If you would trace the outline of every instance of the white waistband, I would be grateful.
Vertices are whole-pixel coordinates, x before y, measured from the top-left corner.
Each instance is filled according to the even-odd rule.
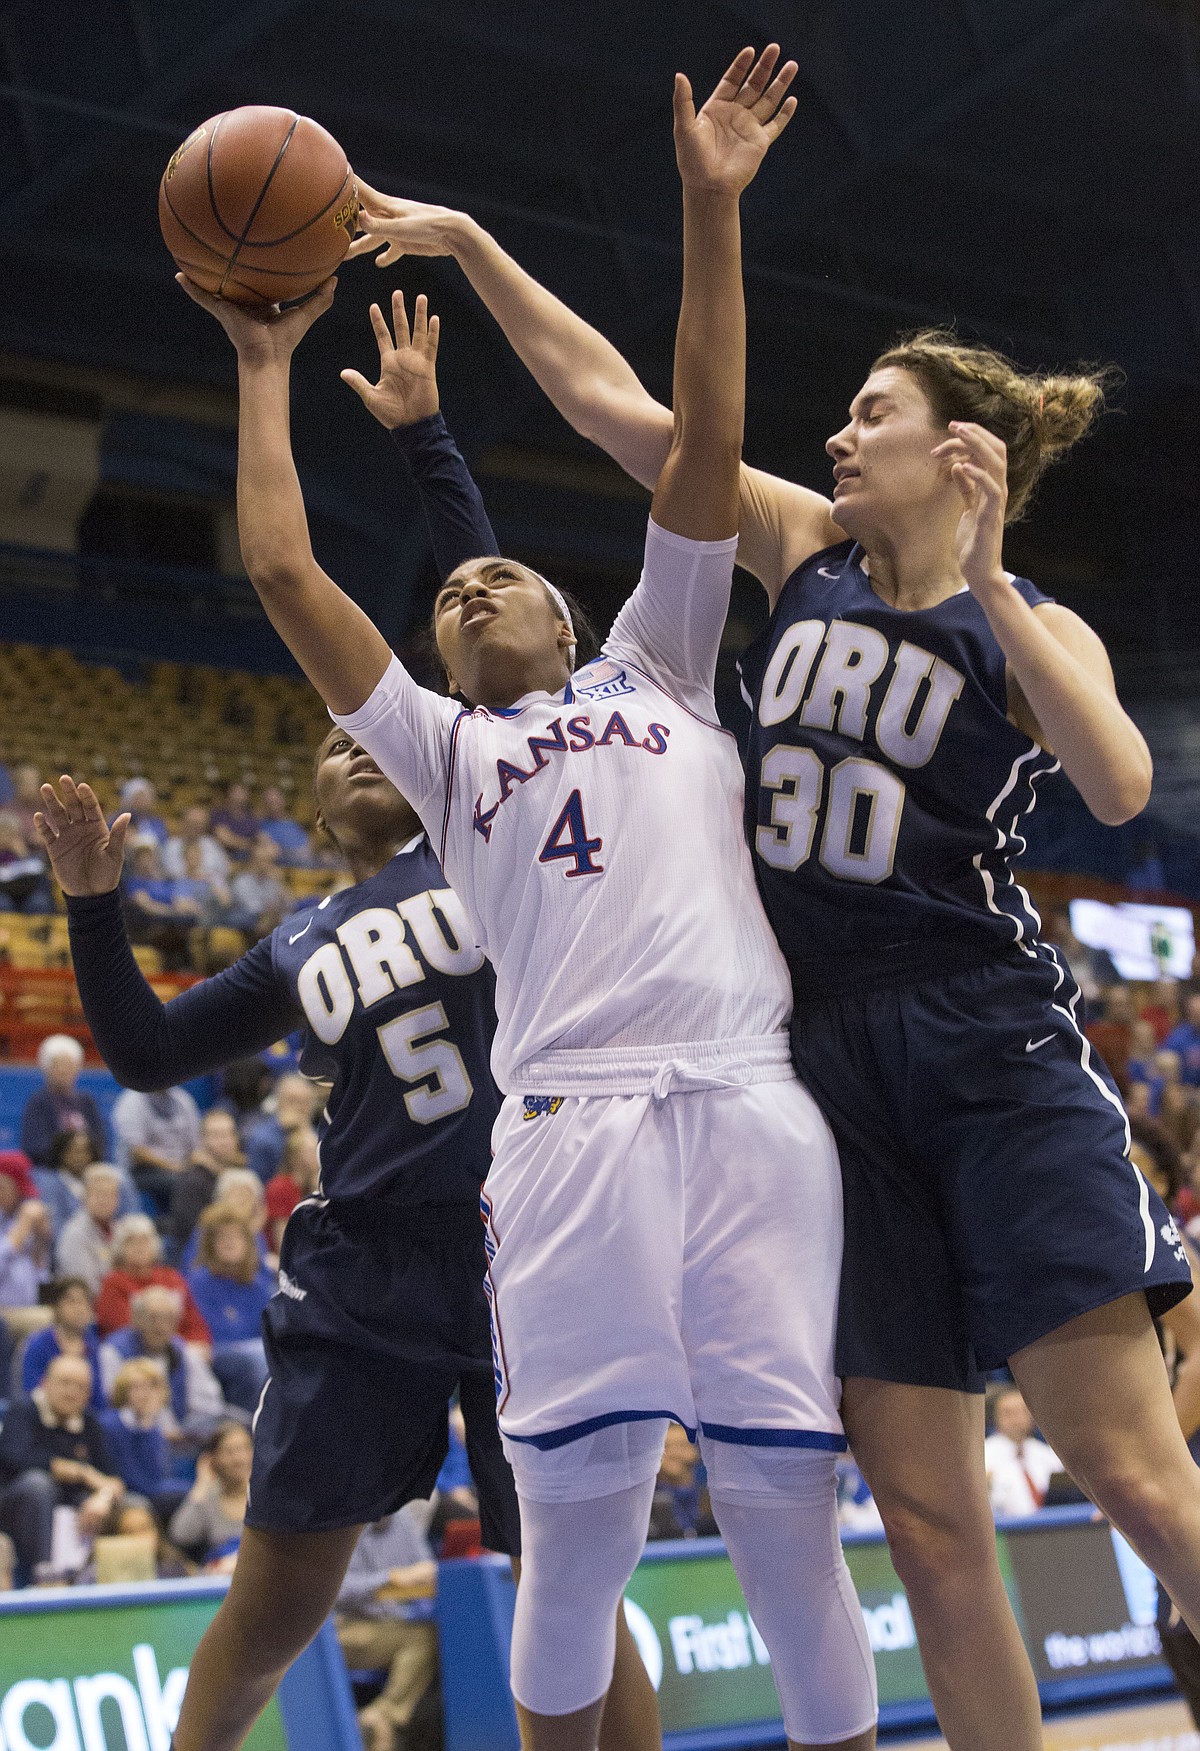
[[[796,1074],[791,1059],[787,1032],[781,1031],[770,1035],[710,1042],[680,1042],[651,1046],[617,1046],[547,1052],[517,1067],[509,1083],[514,1092],[533,1095],[652,1095],[660,1099],[667,1094],[749,1086],[753,1084],[794,1080]]]

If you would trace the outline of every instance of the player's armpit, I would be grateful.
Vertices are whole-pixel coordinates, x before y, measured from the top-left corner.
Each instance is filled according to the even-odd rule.
[[[772,608],[789,576],[813,554],[847,539],[844,532],[832,521],[832,502],[812,490],[743,464],[740,477],[740,514],[738,562],[762,582]]]

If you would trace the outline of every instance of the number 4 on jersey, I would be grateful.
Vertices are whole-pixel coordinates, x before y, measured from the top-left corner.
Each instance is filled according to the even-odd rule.
[[[562,860],[572,860],[576,866],[563,871],[567,878],[603,873],[604,866],[594,861],[594,854],[602,848],[603,841],[601,837],[589,838],[584,820],[580,790],[574,789],[553,826],[539,856],[539,861],[546,864]]]

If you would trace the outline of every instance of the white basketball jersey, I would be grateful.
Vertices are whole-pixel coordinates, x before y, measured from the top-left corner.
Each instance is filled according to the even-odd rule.
[[[591,1091],[617,1093],[645,1081],[629,1071],[662,1058],[667,1046],[760,1040],[786,1028],[791,1006],[790,978],[757,892],[743,829],[743,776],[735,741],[717,722],[713,691],[717,650],[727,611],[736,541],[693,543],[650,523],[642,579],[618,617],[601,657],[575,674],[560,694],[532,693],[504,710],[470,710],[418,686],[396,658],[359,711],[338,719],[415,807],[496,971],[498,1020],[492,1070],[505,1093],[538,1086],[547,1053],[583,1053],[608,1070]]]

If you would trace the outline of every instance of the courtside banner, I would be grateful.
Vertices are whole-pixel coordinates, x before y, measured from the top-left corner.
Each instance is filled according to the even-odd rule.
[[[1171,1688],[1155,1627],[1156,1583],[1128,1546],[1087,1507],[1062,1507],[996,1529],[1001,1570],[1048,1709],[1126,1699]],[[667,1751],[700,1751],[782,1742],[783,1732],[770,1663],[720,1539],[651,1543],[626,1590],[626,1616],[657,1694]],[[507,1689],[513,1590],[506,1558],[482,1558],[444,1563],[440,1569],[439,1604],[447,1751],[520,1751],[515,1719]],[[933,1723],[910,1607],[880,1535],[845,1534],[845,1554],[861,1605],[878,1673],[881,1725],[889,1729]]]
[[[97,1586],[0,1593],[0,1744],[4,1751],[168,1751],[193,1654],[227,1588],[227,1581],[206,1579],[141,1585]],[[345,1669],[332,1627],[329,1623],[293,1668],[247,1740],[248,1751],[359,1751],[360,1744]]]

